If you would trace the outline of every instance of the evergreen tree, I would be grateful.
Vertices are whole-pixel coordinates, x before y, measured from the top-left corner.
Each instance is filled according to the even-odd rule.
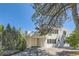
[[[5,49],[16,50],[16,49],[19,50],[24,50],[26,46],[26,43],[24,42],[26,42],[24,37],[21,33],[21,30],[16,30],[15,27],[11,27],[11,25],[9,23],[6,28],[3,32],[2,36],[3,40],[2,38],[2,44]]]
[[[1,33],[4,29],[4,26],[2,25],[0,25],[0,31]]]
[[[16,49],[23,50],[26,48],[26,42],[24,37],[25,37],[22,32],[21,29],[22,28],[19,28],[18,33],[18,38],[19,42]]]

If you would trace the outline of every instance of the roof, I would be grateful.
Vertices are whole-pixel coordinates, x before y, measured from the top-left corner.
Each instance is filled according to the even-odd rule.
[[[45,38],[45,36],[43,34],[41,37],[40,33],[36,32],[31,31],[33,32],[30,31],[28,35],[30,36],[28,37],[37,38]],[[61,31],[66,31],[67,34],[68,30],[69,29],[61,28],[55,28],[53,29],[63,30]]]
[[[30,31],[29,35],[28,33],[29,37],[34,38],[45,38],[45,36],[41,36],[40,34],[41,33],[35,32],[32,31],[33,32]]]

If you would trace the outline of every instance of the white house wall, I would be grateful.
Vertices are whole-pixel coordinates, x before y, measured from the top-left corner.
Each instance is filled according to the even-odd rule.
[[[40,47],[44,47],[44,48],[63,47],[64,46],[64,38],[65,36],[62,38],[64,29],[58,29],[59,31],[58,31],[58,34],[53,34],[53,33],[52,34],[48,34],[45,36],[45,38],[40,38],[39,43],[40,43]],[[37,38],[35,39],[32,38],[28,40],[27,44],[28,44],[28,47],[31,47],[31,46],[37,46]],[[47,39],[52,39],[52,40],[55,40],[56,39],[56,43],[51,43],[51,44],[47,43]],[[37,36],[36,36],[37,37]]]
[[[47,39],[45,39],[44,46],[44,48],[51,48],[56,44],[49,44],[47,43]]]
[[[49,35],[46,35],[46,39],[56,39],[58,35],[59,34],[53,34]]]
[[[63,31],[63,29],[59,29],[58,34],[54,34],[48,35],[50,34],[46,35],[46,39],[44,43],[44,47],[46,48],[59,47],[63,47],[64,45],[64,36],[62,39],[64,29]],[[47,43],[47,39],[53,39],[51,40],[59,39],[59,41],[56,41],[56,44],[51,44]],[[56,47],[56,45],[57,45],[57,46]]]
[[[44,44],[44,48],[52,48],[52,47],[56,45],[54,44],[49,44],[47,43],[47,39],[52,39],[52,40],[57,38],[58,35],[56,34],[52,34],[49,36],[50,35],[46,35],[46,38]]]

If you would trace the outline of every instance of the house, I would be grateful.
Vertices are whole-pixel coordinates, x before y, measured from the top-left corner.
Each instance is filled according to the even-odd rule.
[[[54,28],[52,32],[47,34],[48,35],[39,36],[41,35],[37,32],[30,32],[28,33],[26,38],[27,38],[26,40],[27,44],[28,49],[29,48],[33,46],[37,46],[45,48],[49,48],[58,47],[63,47],[64,45],[64,41],[67,34],[67,30],[63,28]]]

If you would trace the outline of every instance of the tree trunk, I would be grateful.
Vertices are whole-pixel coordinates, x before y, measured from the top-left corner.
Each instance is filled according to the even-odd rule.
[[[72,12],[73,18],[77,31],[79,32],[79,21],[77,9],[77,4],[74,4],[72,8]]]

